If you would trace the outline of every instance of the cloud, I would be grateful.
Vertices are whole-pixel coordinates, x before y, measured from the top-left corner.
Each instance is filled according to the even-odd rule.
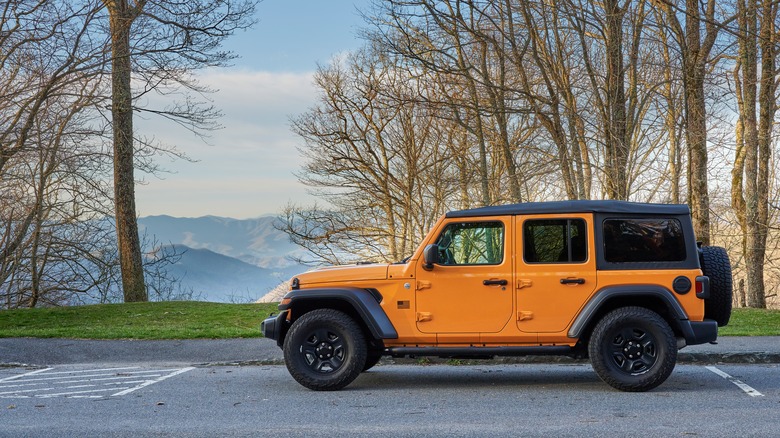
[[[161,179],[151,176],[145,178],[146,184],[137,188],[137,202],[140,215],[165,214],[180,216],[220,215],[243,218],[278,212],[290,201],[306,203],[308,199],[304,188],[292,173],[299,169],[302,161],[295,147],[301,142],[289,129],[289,117],[305,112],[315,102],[316,94],[312,81],[313,73],[278,73],[243,70],[205,71],[199,78],[201,83],[219,91],[209,96],[225,116],[219,121],[225,128],[210,133],[208,144],[187,130],[158,117],[138,119],[136,123],[137,134],[154,138],[164,144],[175,146],[197,162],[161,160],[160,164],[172,172]],[[151,97],[147,104],[159,107],[166,103],[161,97]]]

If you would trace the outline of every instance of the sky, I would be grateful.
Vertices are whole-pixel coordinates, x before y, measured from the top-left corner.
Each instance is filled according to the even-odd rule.
[[[359,12],[368,8],[370,0],[263,0],[256,9],[258,22],[253,29],[233,35],[224,46],[239,56],[231,67],[200,72],[197,76],[201,83],[219,91],[208,96],[223,113],[220,123],[224,128],[210,133],[205,142],[194,134],[163,120],[136,115],[135,127],[138,135],[152,137],[166,145],[173,145],[195,161],[162,157],[156,162],[168,172],[156,175],[136,174],[142,181],[136,188],[137,213],[141,216],[166,215],[181,217],[219,216],[243,219],[278,213],[289,203],[308,205],[314,201],[294,174],[301,167],[302,159],[296,147],[303,142],[290,131],[289,118],[303,113],[315,103],[316,95],[312,80],[318,64],[325,65],[334,57],[359,48],[364,43],[359,38],[359,30],[364,24]]]

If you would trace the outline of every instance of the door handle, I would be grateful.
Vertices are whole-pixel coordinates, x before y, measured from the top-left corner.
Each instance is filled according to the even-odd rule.
[[[585,283],[585,279],[581,278],[564,278],[560,279],[560,284],[578,284],[580,285]]]
[[[506,286],[509,282],[505,279],[493,279],[489,280],[483,280],[483,285],[487,286],[494,285]]]

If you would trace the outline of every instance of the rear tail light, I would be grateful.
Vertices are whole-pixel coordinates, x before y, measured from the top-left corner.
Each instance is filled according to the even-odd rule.
[[[709,277],[705,276],[697,276],[695,283],[696,297],[703,299],[709,299],[710,295],[710,286],[709,281],[710,281]]]

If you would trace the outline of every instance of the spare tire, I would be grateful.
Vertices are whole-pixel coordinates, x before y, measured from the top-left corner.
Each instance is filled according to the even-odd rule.
[[[702,266],[702,270],[705,276],[709,277],[710,291],[710,297],[705,300],[705,319],[711,319],[717,321],[719,327],[727,326],[730,318],[732,307],[732,298],[733,294],[732,285],[732,274],[730,262],[727,252],[724,248],[715,246],[703,246],[700,253]]]

